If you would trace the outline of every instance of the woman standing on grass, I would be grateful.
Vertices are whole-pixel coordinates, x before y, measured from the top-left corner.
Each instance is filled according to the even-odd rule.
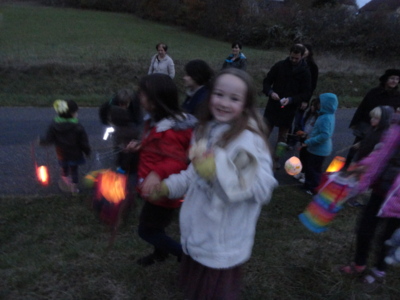
[[[175,75],[175,70],[174,63],[172,59],[167,53],[168,47],[165,43],[160,43],[156,45],[157,54],[156,54],[152,57],[150,66],[148,71],[148,75],[155,73],[159,73],[168,75],[169,76],[173,79]]]
[[[378,87],[371,89],[364,98],[358,107],[350,123],[349,128],[351,128],[355,137],[353,144],[360,142],[365,137],[365,133],[370,129],[370,118],[369,114],[376,106],[391,106],[396,110],[400,105],[400,92],[398,91],[398,87],[400,79],[400,69],[388,69],[379,79],[380,83]],[[350,164],[356,152],[355,148],[351,148],[346,159],[346,167]]]
[[[223,65],[222,69],[228,68],[231,67],[246,70],[247,66],[247,59],[245,55],[241,52],[242,48],[242,44],[238,42],[234,42],[233,44],[232,42],[232,54],[230,54],[224,62]]]

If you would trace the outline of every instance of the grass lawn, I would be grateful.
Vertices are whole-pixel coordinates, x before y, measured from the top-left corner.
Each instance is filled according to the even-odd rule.
[[[97,220],[89,206],[88,195],[83,194],[77,197],[63,195],[48,197],[7,197],[0,200],[0,299],[146,299],[150,300],[183,299],[175,283],[179,265],[174,259],[145,268],[138,266],[134,260],[151,252],[150,247],[137,236],[138,209],[132,210],[125,225],[119,229],[113,248],[108,249],[110,234],[109,228]],[[393,267],[389,271],[386,285],[372,292],[366,290],[357,278],[344,277],[335,271],[336,266],[351,260],[354,249],[354,229],[359,208],[346,207],[341,211],[329,230],[321,234],[310,233],[298,220],[297,215],[302,212],[310,200],[309,196],[298,190],[297,186],[279,187],[274,193],[271,203],[263,209],[259,220],[252,258],[246,263],[242,294],[242,299],[335,299],[400,299],[400,268]],[[176,220],[168,230],[173,237],[179,239],[179,230]],[[141,200],[136,207],[141,208]]]
[[[226,56],[231,52],[230,43],[207,38],[188,32],[181,28],[146,21],[129,14],[48,7],[21,2],[0,4],[0,73],[2,77],[0,84],[0,106],[48,106],[57,98],[73,98],[82,106],[97,106],[122,87],[135,88],[138,78],[147,73],[151,57],[155,52],[155,45],[162,40],[169,45],[169,53],[174,60],[177,73],[175,80],[183,94],[182,78],[184,65],[191,59],[199,58],[208,62],[215,70],[219,70]],[[367,61],[353,56],[341,57],[326,53],[316,53],[316,60],[320,70],[320,76],[316,94],[323,92],[338,93],[341,107],[354,107],[371,87],[378,83],[377,79],[386,68],[393,68],[394,64]],[[260,49],[250,48],[245,45],[243,50],[249,61],[248,71],[254,77],[257,87],[261,90],[262,80],[273,64],[288,55],[287,49]],[[259,96],[260,107],[265,104],[266,96]]]

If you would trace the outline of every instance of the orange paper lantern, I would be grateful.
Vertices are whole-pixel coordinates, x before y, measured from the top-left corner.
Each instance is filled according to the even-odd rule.
[[[107,201],[117,204],[118,203],[125,199],[126,195],[126,176],[122,174],[117,173],[110,170],[108,170],[100,174],[99,183],[99,188],[100,192]]]
[[[296,175],[300,173],[302,169],[302,165],[300,159],[294,156],[293,156],[286,161],[284,167],[286,172],[290,175]]]
[[[43,185],[48,185],[49,181],[49,177],[47,167],[45,166],[37,166],[36,169],[36,174],[39,182]]]
[[[335,156],[331,163],[329,165],[327,169],[326,168],[326,172],[337,172],[341,170],[344,167],[346,160],[344,157],[339,156]]]

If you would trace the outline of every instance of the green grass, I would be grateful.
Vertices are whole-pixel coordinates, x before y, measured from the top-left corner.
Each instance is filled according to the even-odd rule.
[[[175,62],[177,74],[175,80],[183,95],[182,78],[184,65],[191,59],[199,58],[208,62],[215,70],[219,70],[225,57],[230,53],[230,44],[190,33],[179,27],[168,26],[140,19],[130,14],[48,7],[26,4],[9,4],[0,5],[0,74],[2,78],[0,82],[0,106],[49,106],[55,98],[73,98],[82,106],[97,106],[119,89],[125,87],[136,88],[137,79],[146,74],[151,57],[155,52],[155,45],[162,40],[169,45],[169,53]],[[366,91],[377,84],[377,78],[385,68],[394,67],[377,62],[365,61],[357,57],[345,58],[323,53],[316,53],[316,60],[320,68],[320,79],[316,94],[324,92],[334,92],[338,94],[342,107],[353,107],[357,105]],[[244,47],[243,51],[249,59],[248,71],[253,76],[259,90],[261,90],[262,80],[274,62],[287,57],[287,50],[277,49],[267,50]],[[265,104],[266,99],[264,95],[258,99],[260,107]]]
[[[88,196],[73,197],[60,195],[49,197],[6,197],[0,200],[0,299],[146,299],[150,300],[183,299],[176,282],[179,265],[174,259],[145,268],[139,267],[134,261],[151,251],[150,247],[138,237],[136,231],[140,201],[136,210],[132,210],[125,225],[119,229],[113,248],[108,249],[110,234],[109,228],[97,220],[88,204]],[[400,299],[400,268],[391,268],[388,273],[387,284],[373,292],[366,292],[358,279],[343,276],[334,270],[339,265],[350,261],[354,250],[354,229],[359,209],[346,207],[342,210],[327,232],[320,234],[311,233],[302,226],[297,217],[310,201],[310,197],[293,187],[279,187],[274,193],[271,203],[263,209],[259,220],[252,258],[246,263],[241,297],[246,300],[273,299],[336,299]],[[167,231],[175,238],[180,238],[176,219]]]

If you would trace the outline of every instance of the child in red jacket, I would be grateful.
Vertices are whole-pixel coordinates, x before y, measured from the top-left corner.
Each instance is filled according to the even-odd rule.
[[[142,142],[132,141],[127,147],[132,151],[139,151],[138,182],[138,189],[141,196],[146,200],[141,212],[138,232],[140,237],[155,247],[154,251],[149,255],[139,259],[137,263],[143,266],[147,266],[159,261],[164,261],[169,254],[176,256],[179,261],[182,254],[182,248],[180,244],[168,236],[165,232],[165,228],[171,223],[174,211],[181,205],[181,199],[174,200],[164,199],[155,204],[146,201],[150,193],[162,180],[187,168],[188,164],[188,154],[192,133],[196,120],[193,116],[182,113],[179,104],[177,87],[169,76],[162,74],[151,74],[142,78],[139,84],[139,96],[142,107],[148,113],[146,117]]]

